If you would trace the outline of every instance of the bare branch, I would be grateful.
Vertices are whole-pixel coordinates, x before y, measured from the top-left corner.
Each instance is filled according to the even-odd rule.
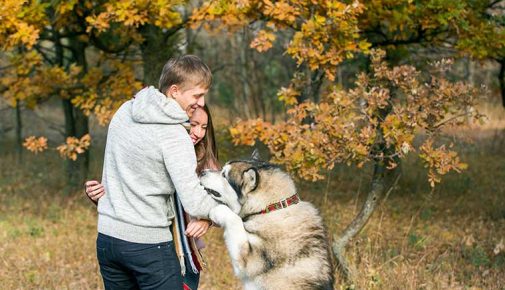
[[[8,66],[0,67],[0,71],[8,70],[9,69],[15,67],[15,65],[6,65]]]
[[[93,31],[90,35],[90,42],[95,46],[101,50],[108,53],[118,53],[123,51],[129,47],[133,42],[133,41],[134,40],[130,39],[122,45],[114,48],[112,48],[106,45],[100,37],[96,35]]]
[[[34,46],[37,52],[41,54],[45,61],[51,65],[54,65],[55,63],[50,57],[46,55],[47,54],[43,51],[43,47],[40,47],[42,46],[36,44],[35,46]]]
[[[504,1],[502,0],[494,0],[496,1],[492,1],[488,4],[487,8],[494,8],[492,7],[499,3]]]
[[[34,117],[40,120],[44,122],[42,123],[48,124],[48,127],[53,130],[56,131],[64,137],[66,136],[64,129],[64,126],[56,124],[53,122],[41,116],[34,111]]]
[[[456,115],[452,117],[442,121],[434,125],[433,128],[437,129],[456,119],[470,115],[467,113],[461,113],[463,114]]]

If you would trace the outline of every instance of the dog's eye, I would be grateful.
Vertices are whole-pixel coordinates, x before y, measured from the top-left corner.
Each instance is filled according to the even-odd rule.
[[[223,171],[221,174],[224,179],[225,177],[225,173]]]

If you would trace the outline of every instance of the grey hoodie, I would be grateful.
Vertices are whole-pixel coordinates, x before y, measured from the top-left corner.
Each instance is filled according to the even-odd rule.
[[[138,92],[134,99],[124,103],[114,115],[109,126],[104,161],[102,182],[107,193],[98,201],[98,232],[126,241],[140,243],[158,243],[172,240],[169,227],[174,216],[173,199],[176,190],[186,211],[191,215],[197,217],[207,217],[210,209],[217,205],[200,184],[199,180],[195,172],[196,162],[194,147],[186,130],[182,124],[188,120],[188,116],[175,100],[170,99],[153,87],[149,87]]]

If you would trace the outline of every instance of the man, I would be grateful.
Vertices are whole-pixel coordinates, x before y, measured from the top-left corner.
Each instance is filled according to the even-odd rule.
[[[159,84],[159,91],[153,87],[146,88],[137,93],[134,99],[123,104],[114,116],[109,126],[105,154],[102,180],[107,194],[98,201],[98,222],[97,255],[104,284],[106,289],[182,289],[182,281],[180,265],[175,253],[169,226],[174,216],[173,199],[176,190],[186,211],[192,216],[206,218],[211,208],[217,205],[200,184],[196,172],[196,159],[193,145],[183,125],[197,108],[204,106],[204,98],[211,84],[212,76],[210,70],[198,57],[189,55],[169,60],[163,69]]]

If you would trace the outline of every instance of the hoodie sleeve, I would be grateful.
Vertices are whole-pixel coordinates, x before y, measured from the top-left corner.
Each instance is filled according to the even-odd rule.
[[[176,191],[186,212],[192,216],[198,218],[208,218],[209,211],[218,204],[211,196],[210,198],[203,186],[201,185],[196,173],[196,167],[197,163],[195,154],[194,147],[186,131],[182,126],[176,126],[173,136],[169,138],[163,138],[165,141],[161,143],[162,148],[163,158],[165,166],[174,185]]]

